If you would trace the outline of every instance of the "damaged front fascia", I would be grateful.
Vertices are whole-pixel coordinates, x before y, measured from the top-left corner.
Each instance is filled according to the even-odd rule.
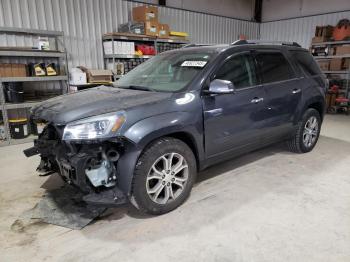
[[[96,192],[113,187],[118,184],[118,173],[116,169],[119,156],[123,154],[127,145],[131,146],[131,142],[119,137],[106,139],[92,140],[66,141],[61,140],[63,127],[48,124],[44,130],[34,142],[34,147],[25,150],[25,155],[30,156],[36,154],[40,154],[41,158],[41,162],[38,168],[38,172],[49,173],[58,172],[65,181],[70,184],[76,186],[85,193]],[[94,176],[98,178],[105,174],[108,172],[108,179],[104,179],[100,181],[92,180]],[[103,166],[109,167],[106,170],[100,167]],[[87,177],[88,170],[92,170]]]

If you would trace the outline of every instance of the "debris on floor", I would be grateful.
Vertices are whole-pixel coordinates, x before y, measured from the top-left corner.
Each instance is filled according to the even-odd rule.
[[[82,229],[91,222],[102,214],[107,209],[104,207],[86,204],[82,199],[82,194],[71,186],[64,186],[61,188],[55,189],[51,191],[47,191],[41,200],[37,203],[35,207],[23,213],[21,219],[27,220],[30,219],[39,220],[43,222],[73,229]]]

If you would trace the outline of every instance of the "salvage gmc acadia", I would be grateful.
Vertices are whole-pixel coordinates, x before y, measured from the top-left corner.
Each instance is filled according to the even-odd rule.
[[[129,201],[139,210],[152,214],[162,214],[170,211],[182,204],[189,195],[198,171],[216,163],[279,141],[286,141],[292,151],[302,154],[311,151],[317,142],[325,110],[325,92],[328,82],[310,54],[295,43],[264,44],[242,40],[229,45],[187,47],[157,55],[125,75],[111,87],[102,86],[54,98],[44,102],[32,109],[31,116],[34,121],[45,123],[45,128],[34,143],[34,147],[24,150],[27,156],[40,154],[41,160],[38,170],[42,172],[58,172],[64,181],[80,189],[86,202],[109,206],[121,204]]]

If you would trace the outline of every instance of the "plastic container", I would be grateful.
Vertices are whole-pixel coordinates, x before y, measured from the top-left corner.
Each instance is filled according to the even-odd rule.
[[[23,83],[19,82],[9,82],[11,83],[7,83],[3,86],[5,86],[4,90],[6,99],[7,102],[12,103],[23,103],[24,101]]]
[[[2,141],[6,140],[5,127],[3,123],[1,121],[0,124],[0,141]]]
[[[25,138],[29,136],[28,127],[28,120],[25,118],[21,119],[9,119],[9,124],[10,128],[11,138],[16,139],[21,139]]]

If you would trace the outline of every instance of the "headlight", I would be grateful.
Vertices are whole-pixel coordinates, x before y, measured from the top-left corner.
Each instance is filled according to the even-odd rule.
[[[87,118],[67,124],[64,130],[63,136],[63,140],[81,140],[90,139],[107,138],[115,136],[117,132],[122,126],[125,121],[125,112],[116,112],[114,113],[105,114]]]

